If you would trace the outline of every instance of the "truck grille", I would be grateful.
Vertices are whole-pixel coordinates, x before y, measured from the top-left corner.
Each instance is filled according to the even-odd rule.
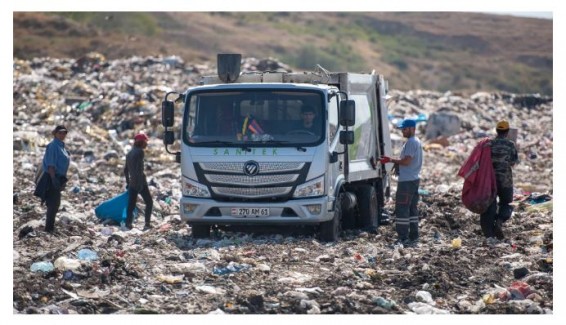
[[[292,187],[281,187],[259,188],[249,188],[227,187],[211,187],[215,194],[244,198],[257,198],[274,197],[286,195],[290,193]]]
[[[203,171],[207,172],[235,173],[240,174],[244,173],[243,172],[245,162],[210,162],[206,163],[201,163],[199,164]],[[260,173],[283,172],[298,171],[302,169],[305,163],[301,162],[259,162]]]
[[[244,173],[244,167],[247,162],[203,162],[194,164],[197,171],[199,182],[208,186],[213,197],[218,200],[242,201],[253,200],[276,200],[283,201],[291,198],[293,189],[295,188],[296,184],[304,182],[310,164],[303,162],[257,162],[259,171],[257,175],[249,176]]]
[[[284,183],[288,183],[295,182],[299,175],[295,174],[268,175],[251,177],[243,175],[210,174],[205,175],[206,180],[212,183],[219,184],[226,184],[235,185],[233,184],[248,186],[273,185]]]

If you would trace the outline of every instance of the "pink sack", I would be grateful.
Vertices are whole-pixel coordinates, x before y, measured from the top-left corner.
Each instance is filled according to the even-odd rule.
[[[462,201],[465,207],[472,212],[479,214],[484,213],[494,200],[497,194],[496,179],[491,157],[491,139],[485,138],[478,143],[460,169],[458,175],[465,179],[462,191]]]

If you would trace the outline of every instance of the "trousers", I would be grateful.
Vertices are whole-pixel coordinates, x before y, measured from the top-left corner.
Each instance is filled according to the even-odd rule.
[[[145,204],[145,224],[148,225],[150,224],[151,215],[153,206],[153,202],[148,186],[144,185],[143,189],[139,192],[134,189],[130,188],[128,190],[128,201],[127,212],[126,225],[131,226],[133,221],[133,211],[136,205],[137,201],[138,194],[141,194]]]
[[[61,191],[53,189],[51,189],[47,192],[46,199],[46,207],[47,205],[46,218],[45,231],[50,232],[54,232],[55,221],[56,215],[59,209],[61,200]]]
[[[512,206],[510,204],[513,200],[513,187],[500,187],[498,182],[497,187],[497,196],[485,212],[480,215],[480,224],[484,237],[495,237],[495,222],[499,219],[503,222],[507,221],[511,217],[513,210]]]
[[[416,180],[412,181],[404,181],[398,183],[396,195],[396,203],[395,207],[396,215],[395,221],[396,229],[399,239],[403,240],[408,239],[413,240],[417,240],[419,236],[418,226],[419,216],[418,210],[417,208],[419,197],[418,191],[420,180]]]

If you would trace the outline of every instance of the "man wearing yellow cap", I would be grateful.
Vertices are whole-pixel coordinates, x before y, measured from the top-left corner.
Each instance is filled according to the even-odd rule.
[[[484,236],[489,238],[494,236],[501,240],[505,238],[502,230],[502,224],[512,216],[513,209],[510,205],[513,199],[513,185],[512,168],[518,161],[518,155],[514,143],[507,138],[509,131],[509,123],[505,120],[497,122],[496,129],[497,135],[491,142],[491,156],[496,178],[498,200],[496,199],[480,217],[480,223]]]

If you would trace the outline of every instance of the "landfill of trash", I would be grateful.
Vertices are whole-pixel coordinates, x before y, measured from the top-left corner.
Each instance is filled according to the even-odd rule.
[[[13,65],[13,314],[26,314],[432,314],[553,314],[553,161],[552,98],[535,94],[477,93],[471,95],[420,90],[402,92],[391,90],[388,95],[392,140],[397,154],[404,140],[394,126],[401,118],[414,117],[418,120],[417,135],[423,142],[424,158],[420,190],[420,244],[416,247],[393,246],[396,237],[393,216],[374,233],[360,230],[345,230],[339,242],[321,242],[312,229],[214,229],[210,239],[195,239],[179,215],[180,167],[164,149],[159,104],[168,90],[182,91],[198,82],[202,75],[215,75],[215,67],[208,64],[190,64],[177,57],[133,57],[108,61],[102,54],[92,53],[78,59],[37,58],[28,61],[15,59]],[[516,132],[520,162],[514,169],[514,215],[503,227],[505,240],[482,237],[478,216],[465,209],[460,199],[463,181],[456,173],[479,139],[494,135],[497,120],[507,119]],[[143,232],[140,217],[129,232],[117,223],[99,220],[93,212],[101,203],[125,191],[124,160],[136,132],[143,131],[151,137],[146,153],[146,172],[154,201],[153,228]],[[61,123],[70,130],[65,141],[72,160],[53,235],[44,231],[46,207],[33,195],[35,175],[54,127]],[[244,58],[243,71],[290,69],[273,59]],[[385,203],[389,214],[394,210],[394,196]],[[392,179],[392,195],[396,188],[396,178]],[[137,205],[143,212],[143,201]]]

